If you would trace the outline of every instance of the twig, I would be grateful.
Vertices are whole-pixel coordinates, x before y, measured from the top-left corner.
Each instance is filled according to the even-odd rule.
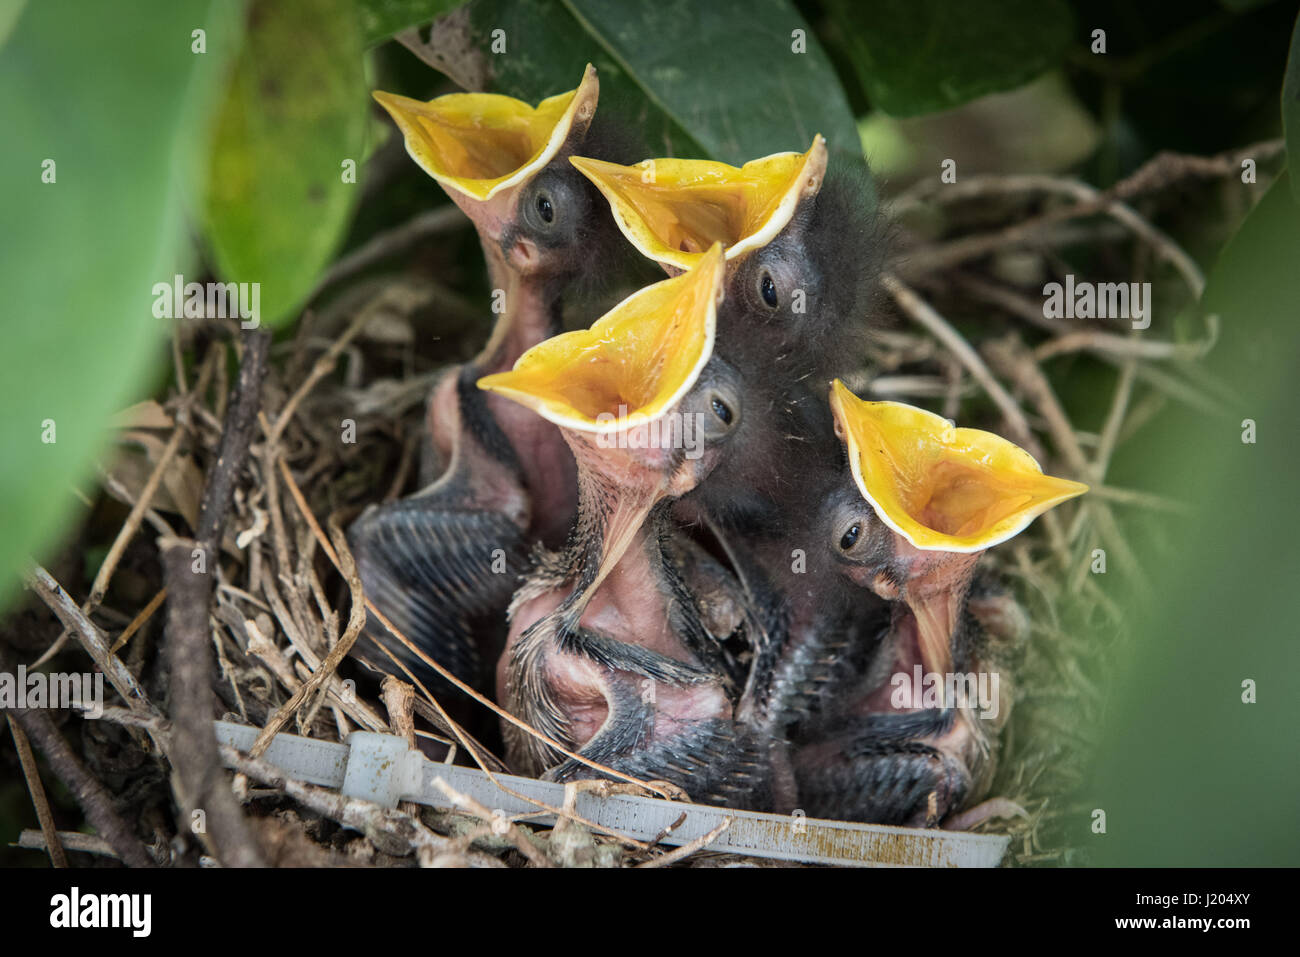
[[[111,796],[73,753],[47,713],[33,709],[12,709],[8,713],[22,728],[44,755],[51,769],[73,794],[89,822],[125,863],[133,867],[153,867],[154,863],[146,853],[141,843],[114,809]]]
[[[68,861],[56,829],[46,793],[40,777],[28,738],[12,714],[7,716],[9,727],[14,740],[21,767],[37,816],[51,862],[55,868],[68,868]]]
[[[71,851],[120,859],[116,851],[105,841],[101,838],[79,832],[59,831],[54,834],[56,843]],[[12,846],[26,849],[45,850],[50,847],[49,837],[40,831],[25,828],[20,834],[18,839]]]
[[[549,868],[553,866],[548,857],[530,841],[517,824],[493,812],[472,797],[459,792],[441,778],[435,778],[433,782],[452,802],[456,806],[477,817],[485,823],[493,826],[494,832],[503,822],[506,828],[504,836],[508,838],[520,852],[536,867]]]
[[[909,278],[948,268],[1005,247],[1022,244],[1045,226],[1067,219],[1105,212],[1122,223],[1152,246],[1160,257],[1171,263],[1183,277],[1195,298],[1199,299],[1205,285],[1204,276],[1196,262],[1173,240],[1130,207],[1081,181],[1042,175],[1028,174],[1007,176],[978,176],[948,186],[934,196],[945,201],[990,194],[1044,192],[1071,197],[1076,203],[1015,224],[993,233],[984,233],[964,237],[910,254],[899,267]]]
[[[414,721],[414,706],[415,696],[413,686],[391,675],[386,675],[381,685],[381,693],[393,733],[405,737],[409,748],[415,749],[417,745]]]
[[[192,571],[192,555],[199,548],[193,540],[172,539],[159,541],[167,590],[167,645],[172,725],[171,745],[168,754],[178,780],[178,800],[187,818],[196,809],[205,811],[215,853],[225,865],[239,867],[262,866],[264,862],[238,804],[226,782],[218,759],[217,744],[212,722],[216,699],[212,688],[213,650],[209,639],[208,608],[212,594],[208,574]]]
[[[984,350],[989,359],[1031,399],[1045,419],[1057,448],[1073,471],[1080,476],[1090,476],[1091,465],[1084,455],[1066,415],[1041,369],[1025,354],[1023,348],[1013,336],[1000,341],[988,343]],[[1136,557],[1120,533],[1111,511],[1104,502],[1093,499],[1084,501],[1083,507],[1089,509],[1095,517],[1101,533],[1115,551],[1126,572],[1141,591],[1147,589],[1147,580]]]
[[[210,555],[212,563],[218,561],[221,537],[236,482],[243,468],[260,401],[261,382],[265,374],[269,334],[263,330],[245,331],[243,356],[234,400],[228,408],[217,460],[209,471],[200,509],[198,542],[173,538],[160,541],[168,599],[167,638],[173,725],[169,755],[178,779],[180,803],[187,813],[201,808],[207,815],[215,852],[230,867],[260,866],[265,863],[220,767],[212,718],[216,698],[212,689],[213,653],[208,622],[213,588],[206,565],[195,571],[192,555]]]
[[[725,816],[721,823],[712,830],[688,843],[660,856],[635,866],[639,868],[654,868],[665,867],[676,863],[697,852],[715,840],[731,826],[733,819]]]
[[[133,619],[114,642],[110,649],[110,653],[116,654],[130,639],[151,617],[161,605],[166,596],[166,587],[158,591],[145,607]]]
[[[246,458],[260,403],[261,384],[267,370],[267,356],[270,340],[269,331],[259,329],[245,331],[243,338],[244,349],[234,403],[228,408],[216,461],[210,469],[201,502],[197,538],[209,553],[215,555],[220,543],[234,488]]]
[[[36,565],[26,577],[27,584],[57,616],[66,628],[74,634],[121,697],[135,710],[157,714],[143,688],[122,662],[110,651],[107,639],[94,623],[89,620],[70,596],[43,567]]]
[[[882,284],[908,316],[925,328],[950,350],[981,386],[999,408],[1015,440],[1037,458],[1042,458],[1042,450],[1023,413],[1015,401],[994,377],[976,351],[939,313],[892,273],[882,275]]]
[[[1132,389],[1137,369],[1137,360],[1135,356],[1130,356],[1121,368],[1114,396],[1095,451],[1092,463],[1091,474],[1093,482],[1100,483],[1105,475],[1120,432],[1132,393]]]

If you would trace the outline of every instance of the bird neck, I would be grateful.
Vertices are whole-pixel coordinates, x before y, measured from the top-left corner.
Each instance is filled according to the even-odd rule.
[[[483,247],[492,288],[491,299],[493,312],[498,316],[488,342],[472,362],[476,369],[482,375],[509,370],[523,352],[557,333],[561,328],[560,289],[562,283],[534,274],[522,274],[508,263],[498,244],[484,240]]]

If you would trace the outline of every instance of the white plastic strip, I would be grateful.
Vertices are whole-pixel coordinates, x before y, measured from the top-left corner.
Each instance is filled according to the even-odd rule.
[[[576,814],[628,837],[646,841],[660,836],[684,814],[686,819],[659,842],[679,847],[707,834],[729,817],[732,824],[704,849],[772,859],[847,866],[995,867],[1009,844],[1009,837],[851,823],[728,809],[623,795],[602,796],[586,791],[577,795]],[[508,816],[526,815],[543,821],[553,816],[504,791],[478,769],[435,763],[406,748],[404,738],[357,731],[345,745],[282,734],[277,734],[263,758],[286,772],[287,776],[394,807],[401,799],[450,810],[452,803],[433,782],[440,778],[456,791]],[[496,775],[510,789],[553,806],[563,805],[564,785],[509,775]],[[218,741],[245,752],[253,744],[259,729],[215,721]]]

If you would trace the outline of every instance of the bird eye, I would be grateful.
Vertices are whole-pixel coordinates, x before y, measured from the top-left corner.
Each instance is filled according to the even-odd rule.
[[[719,398],[714,397],[711,402],[711,408],[715,415],[726,425],[731,425],[734,417],[732,411],[728,405]]]
[[[548,224],[552,222],[554,218],[554,209],[550,197],[545,194],[539,194],[537,198],[536,205],[537,210],[543,221]]]
[[[844,551],[850,550],[856,543],[859,537],[861,529],[859,524],[855,523],[842,536],[840,542],[840,548]]]
[[[778,297],[775,283],[769,273],[764,273],[760,282],[760,293],[765,303],[772,308],[776,308],[778,304]]]

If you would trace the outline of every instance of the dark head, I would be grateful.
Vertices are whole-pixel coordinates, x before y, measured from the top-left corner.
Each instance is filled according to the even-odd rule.
[[[728,282],[728,298],[719,320],[719,349],[744,364],[765,365],[787,379],[807,380],[820,389],[829,378],[861,366],[884,253],[884,235],[872,204],[870,185],[864,169],[833,161],[817,194],[801,200],[788,224],[769,242],[738,259]]]
[[[383,92],[373,94],[402,130],[409,155],[438,182],[474,223],[490,259],[499,259],[515,273],[545,279],[583,269],[583,253],[592,247],[592,230],[608,219],[593,187],[572,169],[568,157],[585,146],[600,92],[595,67],[588,66],[577,89],[545,99],[536,107],[504,95],[476,93],[450,94],[425,102]]]
[[[603,192],[625,237],[644,255],[671,272],[687,267],[714,241],[725,244],[728,263],[727,298],[719,317],[719,351],[748,374],[750,368],[791,381],[810,377],[824,379],[859,362],[883,253],[884,241],[865,168],[838,161],[828,168],[825,142],[818,136],[807,153],[779,153],[736,167],[710,161],[666,159],[647,160],[630,167],[579,157],[572,162]]]

